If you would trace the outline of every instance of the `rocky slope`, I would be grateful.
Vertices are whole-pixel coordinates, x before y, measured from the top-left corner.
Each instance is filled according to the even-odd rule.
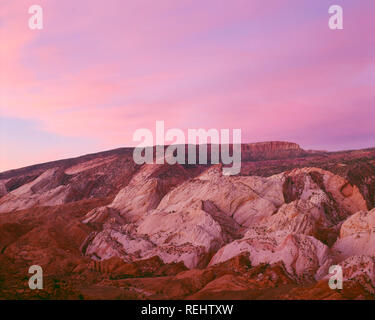
[[[121,149],[0,173],[0,298],[113,299],[211,299],[224,298],[247,299],[302,299],[306,298],[337,299],[373,298],[375,293],[373,234],[375,219],[374,203],[375,149],[334,153],[305,151],[293,143],[274,142],[242,145],[243,173],[237,176],[223,176],[221,165],[208,166],[178,165],[135,165],[132,159],[132,149]],[[45,276],[45,290],[37,292],[27,289],[28,267],[34,264],[42,265]],[[335,264],[342,266],[345,285],[341,292],[328,287],[329,267]]]

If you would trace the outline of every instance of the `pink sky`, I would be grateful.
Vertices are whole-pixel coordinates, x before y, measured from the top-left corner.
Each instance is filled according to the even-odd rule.
[[[375,37],[375,0],[352,1],[344,0],[331,2],[324,0],[307,1],[295,0],[222,0],[105,0],[64,0],[1,0],[0,5],[0,28],[2,45],[0,51],[0,171],[46,161],[131,145],[133,132],[140,127],[154,130],[155,120],[164,120],[167,128],[241,128],[243,142],[282,140],[297,142],[303,147],[328,150],[355,149],[375,146]],[[44,30],[34,32],[28,28],[28,7],[34,4],[40,4],[44,10]],[[344,30],[331,31],[328,27],[328,6],[339,3],[344,9]]]

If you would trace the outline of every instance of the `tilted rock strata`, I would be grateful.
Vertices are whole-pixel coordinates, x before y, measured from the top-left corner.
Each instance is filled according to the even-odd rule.
[[[304,280],[318,278],[324,273],[328,259],[327,247],[312,236],[330,244],[334,242],[338,232],[337,224],[353,213],[366,207],[365,201],[356,188],[351,186],[343,179],[321,169],[309,168],[295,170],[267,178],[253,177],[233,177],[223,176],[219,165],[207,170],[196,178],[185,180],[186,176],[182,173],[182,181],[163,196],[158,204],[152,201],[154,193],[147,189],[143,189],[150,177],[149,172],[159,172],[161,167],[150,165],[140,170],[134,178],[138,187],[132,197],[123,197],[125,188],[108,208],[115,211],[103,218],[103,230],[91,235],[85,253],[95,259],[107,259],[117,255],[127,261],[158,256],[166,263],[184,262],[189,269],[199,266],[211,255],[227,244],[232,249],[226,252],[226,258],[212,261],[224,261],[240,253],[234,246],[243,244],[240,239],[248,231],[248,236],[253,231],[252,242],[270,240],[273,244],[270,251],[260,248],[265,260],[260,259],[258,263],[284,261],[286,264],[297,257],[293,254],[285,254],[291,250],[297,252],[301,250],[298,268],[290,266],[286,267],[293,276]],[[143,207],[132,204],[132,198],[137,205],[139,199],[145,199],[146,204],[154,203],[151,209],[147,210]],[[89,223],[93,218],[98,219],[96,209],[87,215],[85,222]],[[304,275],[304,263],[315,271]],[[302,259],[310,249],[313,256]],[[283,250],[276,250],[286,238]],[[306,248],[298,248],[305,243]],[[285,236],[289,234],[294,234],[289,238]],[[278,253],[272,254],[273,249]]]
[[[222,298],[319,297],[332,299],[369,297],[374,294],[374,212],[366,209],[373,202],[371,160],[361,159],[359,164],[346,162],[325,164],[341,176],[318,168],[308,167],[281,172],[268,177],[246,176],[222,176],[222,166],[134,165],[130,152],[121,153],[116,151],[93,156],[36,166],[32,170],[22,169],[0,175],[0,296],[13,294],[5,288],[15,287],[11,279],[28,265],[35,264],[43,265],[48,289],[44,296],[62,297],[65,293],[70,296],[154,299],[152,298]],[[337,292],[328,288],[328,267],[334,264],[342,265],[344,273],[345,290]],[[275,143],[249,148],[249,154],[259,147],[259,155],[269,151],[269,157],[283,148]],[[310,159],[340,157],[346,155],[316,154]],[[285,151],[298,156],[298,147],[285,145]],[[367,166],[366,177],[360,177],[363,166]],[[64,274],[64,282],[55,283],[55,279]],[[348,161],[358,154],[350,152]],[[292,158],[294,163],[307,160]],[[280,172],[284,161],[278,160]],[[367,157],[367,151],[357,155]],[[293,162],[286,159],[287,166]]]
[[[256,266],[264,263],[271,264],[279,262],[283,262],[287,271],[291,277],[299,281],[305,281],[318,280],[326,274],[332,262],[329,253],[329,248],[319,241],[312,237],[299,234],[288,234],[284,232],[278,232],[265,235],[254,234],[250,235],[246,235],[243,239],[237,240],[225,246],[219,250],[211,260],[210,265],[212,265],[226,261],[242,253],[247,252],[252,265]]]

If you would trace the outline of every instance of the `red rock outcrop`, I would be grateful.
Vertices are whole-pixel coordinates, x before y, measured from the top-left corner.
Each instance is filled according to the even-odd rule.
[[[374,221],[375,150],[369,150],[335,153],[303,151],[297,144],[277,142],[242,145],[243,170],[240,176],[222,176],[222,166],[166,165],[135,165],[132,159],[132,149],[122,149],[34,166],[0,174],[0,298],[35,299],[223,299],[370,299],[375,297],[373,225]],[[43,266],[46,289],[39,293],[31,292],[27,285],[28,267],[34,264]],[[331,290],[327,283],[329,267],[334,264],[342,265],[345,284],[342,291]]]

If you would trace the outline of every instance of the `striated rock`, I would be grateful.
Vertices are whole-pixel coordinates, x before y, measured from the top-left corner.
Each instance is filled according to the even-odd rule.
[[[276,198],[282,198],[281,187],[278,196],[275,188],[260,187],[259,194],[250,186],[259,186],[259,183],[251,181],[258,179],[251,177],[230,177],[222,175],[220,166],[214,166],[203,173],[195,179],[190,180],[180,185],[167,194],[162,200],[156,210],[169,212],[174,211],[178,212],[190,206],[198,201],[210,201],[222,212],[232,217],[239,225],[248,226],[266,216],[272,215],[276,209],[276,205],[270,200]],[[279,203],[276,199],[276,204]],[[269,191],[270,196],[267,195]]]
[[[375,210],[366,211],[373,205],[375,158],[374,149],[336,153],[304,151],[294,144],[277,142],[242,145],[244,173],[258,173],[263,176],[222,176],[222,166],[178,165],[135,165],[132,159],[132,149],[122,149],[0,173],[0,298],[87,299],[107,298],[116,299],[302,299],[306,298],[333,299],[368,299],[374,297],[374,236]],[[28,289],[24,278],[28,266],[33,264],[42,265],[45,277],[45,289],[39,296]],[[336,291],[329,289],[327,282],[327,270],[332,264],[340,264],[344,271],[344,290]]]
[[[117,211],[107,206],[103,206],[103,207],[94,208],[94,209],[87,213],[82,221],[84,224],[88,224],[96,229],[100,229],[101,230],[104,224],[109,220],[113,221],[117,221],[121,224],[125,224],[125,219],[119,215]]]
[[[202,209],[202,203],[197,203],[184,211],[167,213],[163,212],[156,212],[146,217],[142,223],[138,226],[137,231],[139,235],[147,236],[156,246],[151,255],[156,254],[160,256],[164,262],[168,263],[172,262],[183,261],[188,268],[196,267],[206,254],[216,251],[225,243],[225,235],[221,226],[211,215]]]
[[[101,157],[95,158],[69,167],[63,172],[68,175],[75,175],[82,172],[108,164],[110,164],[116,160],[118,158],[114,155],[106,157]]]
[[[210,214],[203,210],[203,204],[199,202],[184,212],[175,212],[169,213],[156,211],[143,218],[138,225],[131,224],[123,225],[114,223],[106,226],[103,231],[95,235],[88,246],[85,253],[96,258],[103,259],[107,259],[113,256],[118,256],[128,261],[146,258],[156,255],[160,257],[165,263],[169,263],[183,261],[187,267],[191,268],[199,265],[200,261],[209,253],[217,250],[224,244],[226,240],[232,239],[230,233],[237,227],[234,222],[229,222],[222,228],[220,224]],[[229,230],[228,235],[224,234],[223,230]]]
[[[335,241],[338,229],[336,225],[347,216],[366,205],[364,200],[355,188],[349,187],[345,180],[325,171],[314,168],[307,168],[285,173],[267,178],[253,177],[230,177],[222,175],[220,166],[211,167],[196,178],[187,180],[173,188],[159,201],[156,191],[147,192],[144,188],[150,180],[158,183],[160,175],[176,170],[183,173],[179,167],[174,168],[162,165],[156,166],[144,166],[133,178],[129,185],[123,189],[108,209],[99,209],[101,220],[103,224],[103,231],[90,236],[85,254],[95,259],[107,259],[116,255],[129,262],[157,255],[166,263],[183,262],[190,269],[204,264],[208,257],[229,242],[242,237],[246,229],[261,229],[262,233],[253,235],[256,238],[268,237],[267,233],[278,231],[314,236],[329,244]],[[96,208],[83,222],[88,223],[92,217],[99,220]],[[352,188],[350,194],[341,192],[343,186],[348,189]],[[296,200],[284,204],[284,198]],[[107,213],[109,209],[114,210],[111,214]],[[130,194],[125,197],[126,192],[135,192]],[[181,175],[184,180],[187,175]]]
[[[339,230],[338,226],[334,225],[328,218],[323,206],[318,206],[310,201],[306,200],[295,200],[280,207],[276,214],[266,219],[260,224],[266,232],[271,232],[283,230],[289,233],[298,233],[313,236],[317,239],[328,245],[332,245],[335,241],[338,235]]]
[[[68,201],[71,195],[72,190],[70,186],[61,185],[61,181],[64,179],[64,175],[58,168],[47,170],[36,179],[28,183],[27,183],[3,196],[0,200],[0,212],[6,212],[25,209],[41,204],[48,206],[62,204]]]
[[[288,203],[297,199],[308,200],[317,205],[323,205],[329,219],[333,222],[337,222],[358,211],[367,209],[366,202],[356,186],[350,185],[347,180],[322,169],[314,168],[303,168],[293,170],[285,174],[285,182],[283,188],[285,201]]]
[[[129,155],[125,154],[124,156],[113,155],[108,157],[100,157],[92,159],[92,156],[85,156],[81,158],[63,160],[2,173],[0,173],[0,177],[3,177],[0,187],[0,212],[6,212],[25,209],[37,206],[53,206],[86,199],[95,198],[104,198],[117,193],[123,186],[127,184],[137,167],[134,163]],[[1,187],[4,183],[5,189]],[[85,157],[90,158],[85,161]]]
[[[375,209],[368,211],[360,211],[350,217],[341,225],[340,236],[335,243],[332,248],[333,253],[337,261],[341,261],[351,256],[360,255],[375,255]]]
[[[0,179],[0,198],[7,194],[8,192],[7,188],[6,187],[6,180],[1,181]]]
[[[145,253],[151,251],[155,246],[152,242],[145,239],[134,237],[128,234],[110,228],[106,228],[98,234],[94,233],[94,237],[90,235],[91,241],[86,244],[86,249],[84,253],[94,259],[101,260],[109,259],[115,256],[119,257],[128,262],[145,258]]]
[[[274,160],[242,161],[241,172],[244,175],[256,175],[266,177],[292,170],[296,168],[313,167],[320,168],[333,173],[347,180],[353,185],[357,186],[366,201],[368,208],[372,209],[375,205],[375,148],[370,149],[337,152],[315,152],[309,151],[306,156],[295,158],[294,157]]]
[[[245,229],[240,226],[233,218],[222,212],[215,206],[215,204],[208,200],[201,202],[201,209],[210,215],[212,219],[213,219],[219,224],[221,229],[221,233],[224,243],[227,243],[239,238],[243,235]]]
[[[375,229],[375,209],[369,211],[360,211],[348,218],[343,224],[340,231],[340,238],[344,238],[350,236],[354,234],[363,233],[372,233]]]
[[[375,149],[371,149],[336,152],[325,152],[305,151],[296,144],[278,141],[242,145],[242,165],[241,174],[249,175],[269,176],[300,167],[318,167],[334,173],[346,179],[353,185],[358,186],[370,209],[375,205]],[[4,182],[8,193],[34,180],[44,172],[50,169],[58,168],[66,174],[64,184],[72,187],[75,195],[68,201],[74,201],[92,197],[104,197],[116,194],[122,188],[128,184],[131,178],[138,168],[132,159],[133,148],[120,148],[114,150],[87,155],[76,158],[55,161],[0,173],[0,181]],[[186,165],[185,169],[194,176],[208,166]]]
[[[329,222],[324,213],[320,208],[309,201],[305,200],[295,200],[280,207],[277,212],[266,220],[267,230],[271,232],[273,231],[284,230],[290,233],[299,233],[307,235],[316,236],[316,232],[320,225],[328,225]]]
[[[329,248],[319,241],[312,237],[300,234],[288,234],[284,232],[278,232],[267,234],[257,234],[251,230],[243,239],[237,240],[223,247],[215,254],[210,263],[212,265],[225,261],[243,252],[248,252],[251,263],[254,266],[264,263],[271,264],[279,262],[283,262],[287,271],[290,276],[298,281],[309,281],[318,280],[326,274],[331,262],[329,254]]]
[[[131,221],[135,221],[148,211],[157,207],[160,201],[167,192],[172,188],[189,178],[189,174],[181,165],[177,164],[172,166],[165,164],[161,165],[154,164],[150,165],[143,165],[141,169],[135,174],[128,185],[119,192],[112,203],[109,207],[117,210],[122,216],[126,216],[127,220]]]
[[[286,203],[282,205],[274,215],[265,218],[258,225],[263,227],[268,232],[283,230],[292,233],[300,233],[313,236],[327,244],[332,246],[338,235],[338,224],[352,214],[366,207],[366,203],[364,199],[357,188],[350,185],[346,180],[331,173],[317,168],[304,168],[281,174],[284,178],[283,187],[283,193]]]

